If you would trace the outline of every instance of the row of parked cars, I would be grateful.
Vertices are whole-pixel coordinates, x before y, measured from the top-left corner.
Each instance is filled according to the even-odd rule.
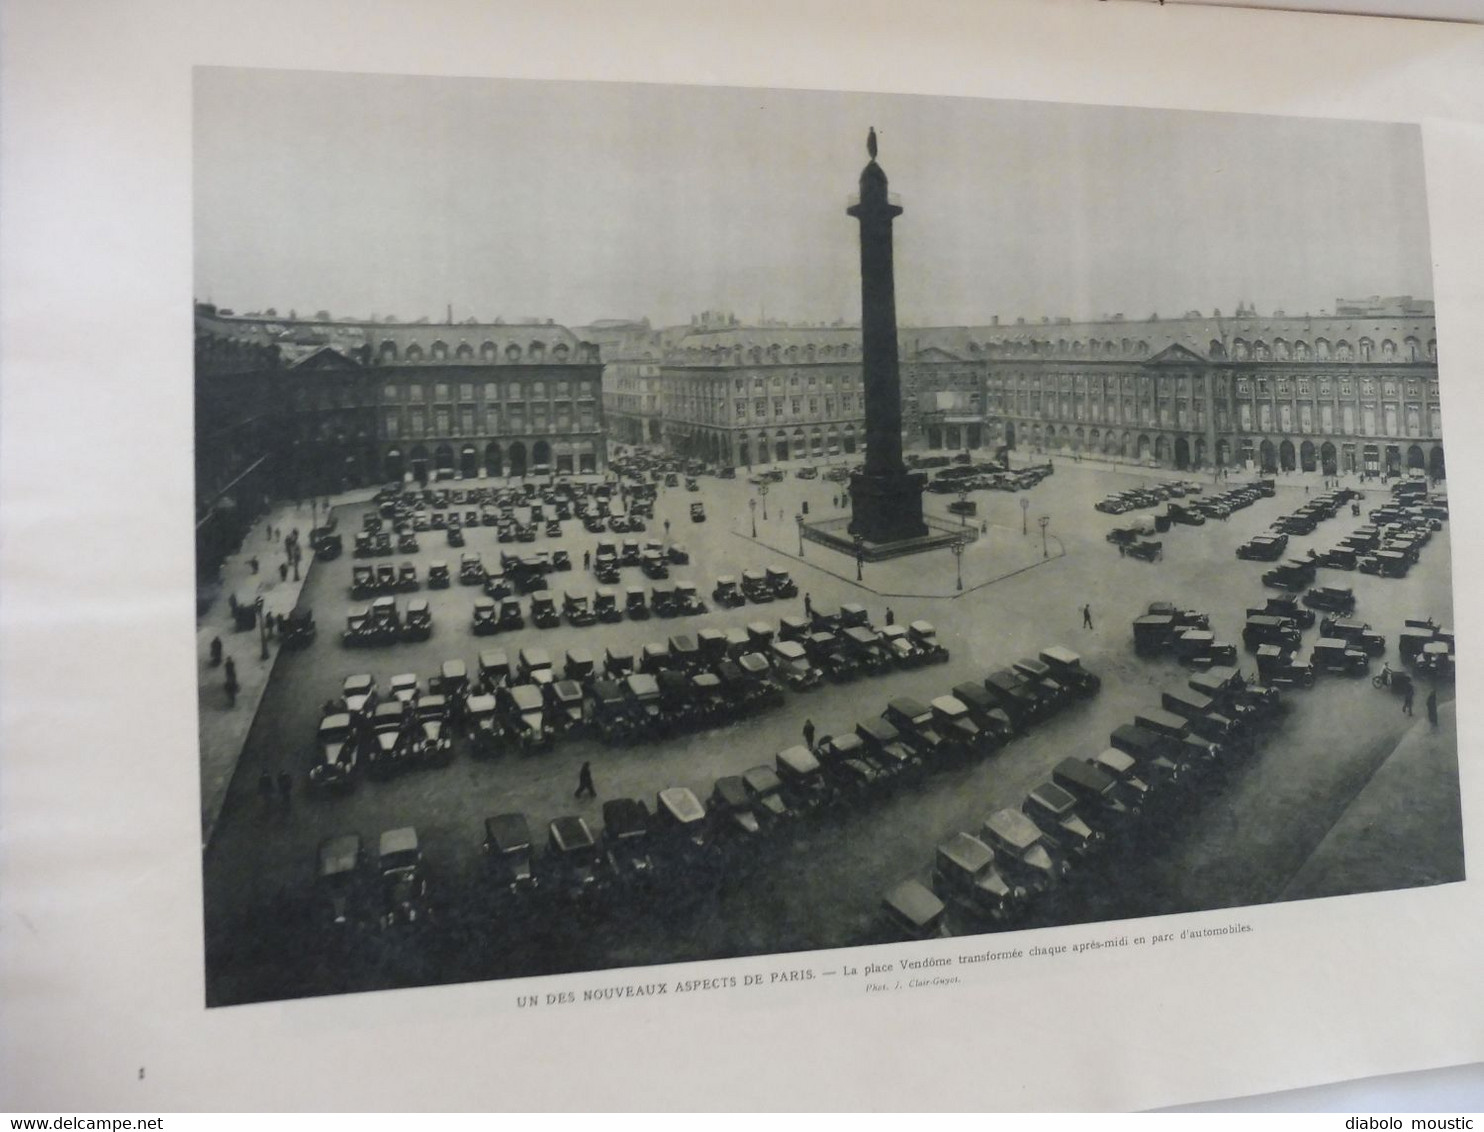
[[[621,606],[618,590],[600,586],[593,595],[571,588],[562,592],[559,606],[557,594],[544,588],[531,593],[529,600],[529,622],[538,629],[556,628],[564,621],[575,627],[584,627],[599,623],[619,623],[627,616],[630,620],[646,620],[652,616],[664,619],[700,615],[709,611],[694,582],[682,580],[675,582],[657,582],[646,592],[644,587],[632,586],[625,589]],[[475,598],[470,629],[476,637],[516,631],[526,628],[528,616],[520,598],[506,595],[498,600],[488,597]]]
[[[1192,668],[1201,669],[1235,664],[1237,652],[1234,644],[1217,640],[1212,630],[1209,613],[1181,608],[1168,601],[1156,601],[1149,604],[1145,613],[1134,620],[1132,626],[1135,649],[1140,656],[1169,655]]]
[[[1202,494],[1204,486],[1194,481],[1175,481],[1119,491],[1110,493],[1094,504],[1095,510],[1108,514],[1121,514],[1140,509],[1157,506],[1167,501]]]
[[[651,579],[668,579],[670,566],[688,564],[690,560],[688,551],[682,543],[662,543],[657,540],[650,540],[642,544],[637,540],[624,540],[620,543],[613,540],[605,539],[599,541],[591,559],[591,569],[600,584],[618,584],[622,567],[638,567]]]
[[[919,775],[947,760],[990,751],[1020,730],[1075,699],[1095,694],[1101,684],[1069,649],[1054,646],[1035,658],[992,674],[984,683],[968,682],[925,705],[907,696],[890,700],[880,716],[860,721],[852,732],[821,737],[813,747],[800,744],[778,753],[773,761],[718,778],[704,797],[686,787],[670,786],[657,792],[652,810],[639,799],[617,799],[604,803],[602,829],[594,831],[582,817],[568,816],[548,822],[545,852],[538,854],[525,814],[503,812],[486,819],[484,847],[497,893],[530,901],[546,891],[562,899],[589,899],[666,882],[670,876],[720,871],[769,835],[811,815],[859,801],[891,783]]]
[[[989,814],[976,832],[956,832],[935,847],[929,884],[915,878],[904,880],[884,895],[881,908],[894,934],[910,939],[998,929],[1017,924],[1040,905],[1057,900],[1088,867],[1109,850],[1181,811],[1202,781],[1253,750],[1259,730],[1275,721],[1281,706],[1276,690],[1249,687],[1234,667],[1214,667],[1163,693],[1158,707],[1146,709],[1110,733],[1107,747],[1093,757],[1065,757],[1025,796],[1019,808],[1004,808]]]
[[[344,647],[378,647],[404,642],[417,642],[429,640],[433,631],[433,616],[427,599],[417,598],[409,600],[404,608],[399,606],[395,597],[385,594],[376,598],[367,607],[350,610],[341,639]]]

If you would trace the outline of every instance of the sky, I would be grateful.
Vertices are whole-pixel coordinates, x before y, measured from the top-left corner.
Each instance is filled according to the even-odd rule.
[[[450,303],[456,320],[550,318],[568,325],[647,316],[655,326],[682,324],[704,309],[811,323],[860,318],[858,227],[844,212],[865,162],[868,126],[879,133],[879,161],[906,212],[894,224],[897,311],[902,324],[955,325],[1122,314],[1131,319],[1234,308],[1241,299],[1292,315],[1331,309],[1336,298],[1432,293],[1420,130],[1410,125],[920,96],[198,68],[194,85],[196,297],[231,309],[442,320]]]

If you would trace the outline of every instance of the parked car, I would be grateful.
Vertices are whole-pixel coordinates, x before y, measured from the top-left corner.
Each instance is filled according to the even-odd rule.
[[[945,903],[930,889],[915,879],[908,879],[898,884],[882,897],[882,910],[892,935],[904,941],[920,941],[945,936],[947,932]]]
[[[384,831],[380,836],[378,861],[381,883],[382,904],[381,925],[387,929],[426,923],[431,920],[433,911],[430,900],[429,883],[416,830],[413,826]]]
[[[1009,918],[1025,895],[1024,889],[1007,881],[996,866],[994,850],[973,835],[959,832],[938,845],[934,856],[933,889],[938,896],[957,905],[974,918],[999,924]]]

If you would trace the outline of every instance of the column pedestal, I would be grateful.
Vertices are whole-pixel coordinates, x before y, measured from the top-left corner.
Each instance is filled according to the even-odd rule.
[[[928,534],[928,528],[922,517],[922,496],[926,480],[925,474],[905,472],[873,475],[857,472],[851,476],[852,521],[849,528],[851,535],[859,535],[870,543],[883,543],[922,537]]]

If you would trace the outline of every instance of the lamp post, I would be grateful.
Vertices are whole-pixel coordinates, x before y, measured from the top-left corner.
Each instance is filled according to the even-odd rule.
[[[959,536],[949,545],[956,562],[956,589],[961,592],[963,588],[961,561],[969,540],[963,536]]]
[[[258,596],[255,601],[255,606],[260,634],[260,660],[268,660],[269,653],[267,643],[267,636],[266,619],[264,613],[264,600],[262,596]]]
[[[798,532],[799,542],[799,555],[802,559],[804,555],[804,538],[803,534],[804,524],[804,520],[802,512],[798,512],[795,517]]]
[[[864,539],[861,534],[857,533],[853,536],[854,541],[857,573],[857,581],[863,581],[863,553]]]
[[[1047,548],[1047,536],[1046,531],[1050,521],[1050,517],[1044,515],[1038,518],[1038,523],[1040,527],[1043,541],[1043,559],[1049,557],[1049,552]]]
[[[763,514],[763,518],[766,523],[768,517],[766,503],[766,499],[768,492],[768,486],[765,482],[764,484],[759,485],[758,492],[762,500]]]
[[[757,512],[758,500],[752,497],[749,501],[752,528],[751,532],[752,538],[757,539]]]
[[[1019,500],[1023,515],[1023,536],[1029,533],[1027,525],[1028,519],[1028,510],[1030,505],[1028,497],[1023,497]]]
[[[961,523],[961,527],[966,525],[967,504],[969,492],[967,488],[961,488],[958,494],[959,508]]]

